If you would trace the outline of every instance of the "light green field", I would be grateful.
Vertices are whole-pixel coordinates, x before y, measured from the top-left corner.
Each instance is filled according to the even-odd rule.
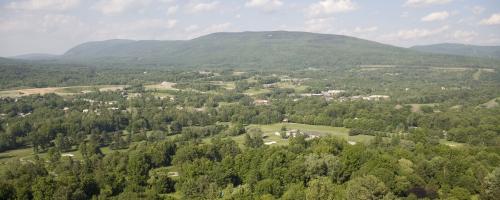
[[[11,150],[3,152],[0,153],[0,172],[2,172],[7,166],[7,164],[13,161],[17,160],[23,162],[29,162],[29,161],[34,159],[35,155],[32,148],[30,147],[26,147],[26,148]],[[73,147],[73,150],[66,152],[62,153],[62,155],[69,155],[69,154],[73,155],[72,158],[78,160],[82,160],[83,158],[81,154],[76,148],[77,147]],[[115,151],[127,151],[127,149],[113,150],[112,150],[108,147],[102,147],[101,150],[103,154],[107,154],[111,153]],[[37,154],[40,158],[47,159],[47,153],[45,152]],[[134,143],[130,144],[134,146]]]
[[[372,136],[365,135],[349,136],[348,133],[349,129],[348,128],[317,125],[312,125],[293,123],[275,123],[277,124],[263,125],[251,125],[247,127],[258,127],[263,131],[265,135],[268,135],[270,140],[277,138],[281,139],[281,137],[274,134],[275,132],[279,132],[282,126],[286,126],[288,130],[296,129],[302,132],[311,133],[316,134],[322,136],[327,136],[331,135],[333,136],[340,137],[348,141],[361,142],[365,143],[370,141],[374,137]],[[277,144],[281,142],[276,140]],[[287,145],[288,142],[285,140]]]
[[[483,104],[480,104],[481,107],[489,108],[493,108],[498,106],[499,105],[497,101],[498,99],[499,101],[500,97],[496,97],[498,98],[495,98]]]
[[[450,141],[448,141],[444,139],[440,139],[439,142],[442,144],[452,147],[462,147],[466,144]]]
[[[308,87],[309,86],[301,85],[296,85],[290,82],[279,82],[278,84],[277,82],[277,87],[280,88],[288,88],[293,89],[297,92],[301,92],[305,91]]]
[[[126,86],[122,85],[97,85],[93,86],[81,86],[59,87],[36,88],[14,89],[16,90],[8,90],[0,91],[0,97],[17,97],[38,94],[45,95],[43,94],[54,93],[62,96],[69,95],[73,95],[81,93],[85,91],[93,91],[97,90],[102,91],[114,91],[123,89]]]
[[[270,91],[271,90],[267,89],[251,88],[247,90],[243,93],[250,96],[252,96],[262,94],[270,92]]]
[[[253,124],[246,127],[247,129],[255,127],[260,128],[263,132],[264,142],[269,142],[274,141],[277,143],[270,145],[288,145],[288,139],[282,139],[281,136],[276,135],[275,133],[280,131],[282,126],[286,126],[288,130],[296,129],[306,133],[312,133],[321,136],[328,136],[330,135],[342,138],[348,141],[367,143],[374,137],[372,136],[365,135],[349,136],[348,133],[349,129],[340,127],[336,127],[316,125],[312,125],[293,123],[275,123],[277,124],[263,125],[257,125]],[[231,137],[234,141],[238,143],[240,147],[244,147],[244,135],[240,135]],[[211,138],[205,138],[202,142],[210,142]]]

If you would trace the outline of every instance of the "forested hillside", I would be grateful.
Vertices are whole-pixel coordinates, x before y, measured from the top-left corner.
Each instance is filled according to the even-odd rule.
[[[190,40],[182,41],[148,41],[114,40],[86,43],[72,48],[61,57],[61,61],[105,65],[115,64],[128,65],[159,66],[190,66],[248,68],[291,68],[324,67],[328,68],[337,67],[349,67],[355,65],[399,65],[473,67],[477,66],[490,67],[495,67],[499,66],[500,61],[494,60],[456,56],[421,53],[416,51],[346,36],[300,32],[271,31],[265,32],[215,33]]]

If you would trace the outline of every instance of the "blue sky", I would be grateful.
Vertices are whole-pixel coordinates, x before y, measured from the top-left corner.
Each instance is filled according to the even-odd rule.
[[[232,32],[241,31],[287,30],[292,31],[302,31],[348,35],[404,47],[415,45],[449,42],[486,45],[500,45],[500,0],[324,0],[150,0],[0,0],[0,56],[10,56],[29,53],[45,53],[60,54],[72,47],[83,42],[118,38],[144,40],[180,40],[189,39],[214,32],[228,31]]]

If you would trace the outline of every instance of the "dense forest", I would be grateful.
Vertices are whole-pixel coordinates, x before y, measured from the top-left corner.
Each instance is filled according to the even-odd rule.
[[[500,76],[496,69],[484,68],[446,69],[430,67],[366,66],[332,69],[307,69],[294,71],[184,70],[161,68],[100,68],[51,66],[35,67],[27,64],[23,67],[2,67],[0,109],[0,199],[365,199],[497,199],[500,191],[500,117],[499,95]],[[5,91],[31,87],[63,87],[58,94],[24,94]],[[328,127],[334,130],[347,130],[342,138],[334,134],[311,131],[307,127]],[[107,91],[99,89],[100,85],[124,85],[121,89]],[[267,131],[268,126],[280,126],[279,130]],[[295,126],[305,127],[295,131]]]

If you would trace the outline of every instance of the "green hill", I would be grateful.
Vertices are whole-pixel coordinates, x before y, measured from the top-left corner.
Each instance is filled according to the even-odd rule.
[[[190,40],[176,41],[155,41],[113,40],[85,43],[72,48],[61,57],[61,61],[66,62],[105,65],[125,65],[160,66],[225,67],[250,68],[294,68],[317,67],[337,67],[359,65],[404,65],[452,67],[460,66],[465,67],[483,66],[494,67],[500,66],[500,60],[486,59],[425,53],[347,36],[338,35],[280,31],[266,32],[215,33]]]
[[[469,56],[478,57],[500,59],[500,46],[484,46],[470,45],[462,44],[444,43],[442,44],[426,45],[410,47],[412,49],[423,52],[434,53],[453,55]]]

